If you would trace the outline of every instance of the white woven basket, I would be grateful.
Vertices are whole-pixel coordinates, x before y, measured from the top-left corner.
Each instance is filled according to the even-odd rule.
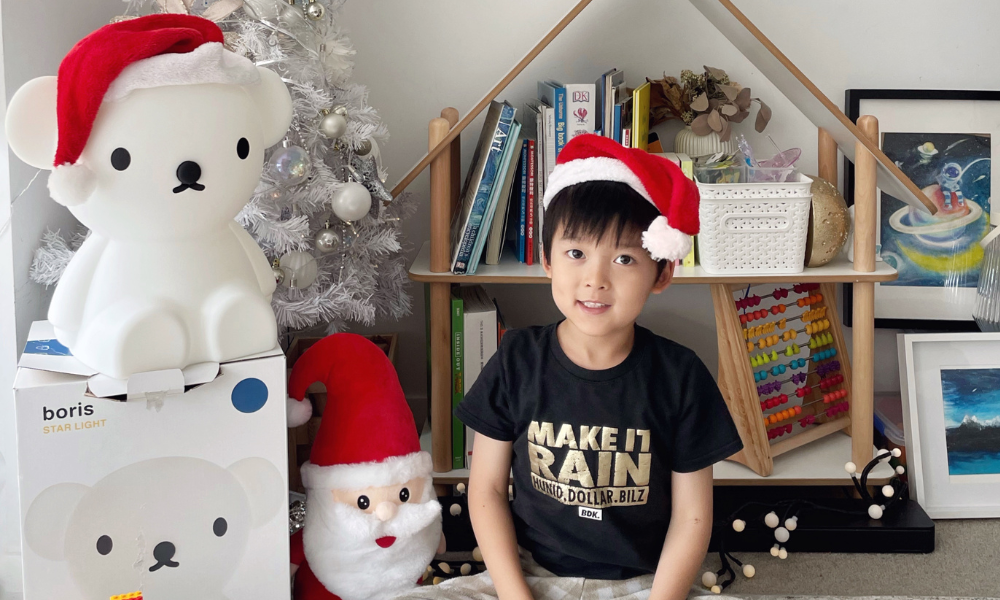
[[[706,272],[716,274],[739,272],[797,273],[803,270],[812,194],[810,190],[812,180],[800,173],[795,180],[781,183],[698,184],[700,195],[700,232],[698,237],[701,265]]]

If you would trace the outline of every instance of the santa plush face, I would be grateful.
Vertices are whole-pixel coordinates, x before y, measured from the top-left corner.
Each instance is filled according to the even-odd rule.
[[[431,477],[427,473],[394,483],[359,488],[355,477],[348,483],[348,487],[310,487],[307,491],[307,510],[303,536],[306,558],[312,571],[327,590],[345,600],[361,600],[390,598],[413,587],[435,554],[441,535],[441,506],[434,497]],[[358,468],[368,469],[379,465],[363,465]]]

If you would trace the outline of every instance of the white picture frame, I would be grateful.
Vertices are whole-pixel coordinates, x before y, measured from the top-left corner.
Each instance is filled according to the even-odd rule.
[[[909,488],[913,497],[932,519],[983,518],[1000,517],[1000,448],[992,452],[979,449],[970,452],[966,435],[969,429],[961,430],[959,419],[976,418],[975,427],[993,419],[1000,434],[1000,386],[978,386],[969,391],[966,387],[983,378],[1000,377],[1000,333],[963,333],[897,334]],[[989,400],[996,397],[996,406]]]

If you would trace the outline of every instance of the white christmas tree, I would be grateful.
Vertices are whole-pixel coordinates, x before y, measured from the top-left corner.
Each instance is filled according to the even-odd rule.
[[[345,329],[351,322],[371,325],[377,317],[398,319],[411,312],[401,234],[401,220],[413,215],[417,207],[404,195],[394,200],[384,186],[387,175],[381,164],[379,151],[389,135],[374,109],[368,105],[366,87],[348,82],[352,73],[354,48],[337,23],[344,0],[127,0],[123,19],[160,12],[187,13],[211,19],[221,26],[228,49],[278,73],[287,84],[293,100],[293,121],[284,142],[266,153],[266,166],[257,189],[238,218],[272,262],[279,285],[271,300],[279,324],[286,332],[325,325],[328,333]],[[55,284],[82,238],[79,234],[69,241],[49,232],[36,253],[30,276],[44,285]]]

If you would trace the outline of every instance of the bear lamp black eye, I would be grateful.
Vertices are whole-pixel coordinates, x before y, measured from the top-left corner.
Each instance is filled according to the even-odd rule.
[[[399,498],[401,502],[407,502],[410,498],[410,493],[408,488],[402,488],[399,494]]]
[[[111,155],[111,163],[114,168],[119,171],[124,171],[129,167],[131,160],[130,153],[124,148],[119,147],[114,150]]]
[[[224,518],[220,517],[214,521],[213,526],[213,532],[217,537],[221,537],[225,535],[228,529],[228,523]]]
[[[362,510],[367,510],[370,506],[370,499],[366,496],[363,495],[358,498],[357,503],[358,507]]]
[[[99,554],[103,556],[107,555],[111,552],[113,545],[112,539],[107,535],[103,535],[98,538],[96,545],[96,548]]]
[[[250,146],[249,141],[245,138],[240,138],[237,144],[237,152],[238,156],[241,160],[245,159],[249,156],[250,150]]]

